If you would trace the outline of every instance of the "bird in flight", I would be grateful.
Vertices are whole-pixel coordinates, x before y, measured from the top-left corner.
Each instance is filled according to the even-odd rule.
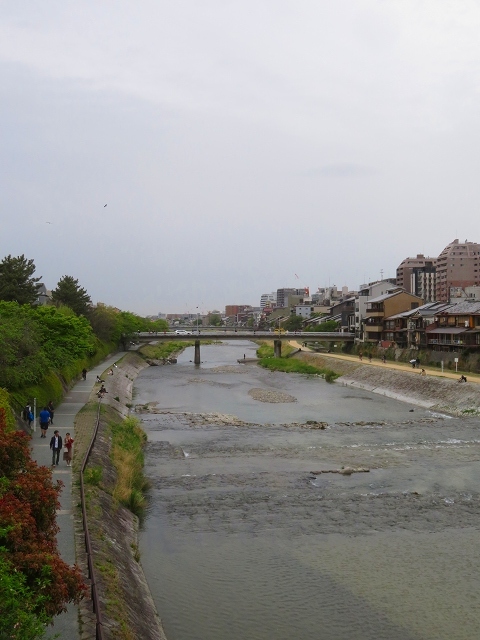
[[[52,222],[46,221],[46,224],[52,224]]]
[[[107,205],[106,203],[104,206],[104,209]]]

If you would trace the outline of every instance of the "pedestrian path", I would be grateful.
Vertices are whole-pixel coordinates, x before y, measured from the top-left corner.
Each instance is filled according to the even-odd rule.
[[[416,375],[420,375],[423,365],[412,368],[411,364],[387,360],[384,364],[381,360],[374,359],[370,362],[366,356],[360,361],[358,356],[340,354],[335,352],[329,353],[322,351],[317,354],[323,357],[349,361],[364,365],[371,366],[381,367],[385,369],[392,369],[409,372]],[[468,382],[480,383],[480,375],[476,373],[446,370],[442,371],[437,368],[429,366],[425,366],[426,374],[430,376],[440,377],[454,379],[458,381],[462,372],[466,374]],[[314,354],[314,351],[302,345],[297,341],[291,339],[290,344],[296,348],[300,348],[304,351]]]
[[[74,423],[76,415],[88,401],[96,380],[96,376],[100,375],[113,365],[122,355],[117,353],[107,359],[87,373],[87,379],[78,381],[67,393],[62,403],[55,408],[53,424],[49,426],[46,438],[41,439],[38,421],[31,440],[32,457],[39,465],[46,466],[52,469],[53,481],[62,480],[64,486],[60,495],[60,508],[57,512],[57,523],[60,529],[57,535],[58,549],[63,560],[72,566],[75,562],[75,551],[74,522],[72,498],[72,468],[67,466],[61,453],[59,465],[52,468],[52,452],[49,447],[51,437],[56,428],[64,441],[67,431],[75,440]],[[80,640],[78,616],[78,610],[76,606],[70,605],[67,612],[58,616],[54,620],[54,625],[48,629],[47,638],[56,637],[67,640]],[[44,407],[39,407],[38,412]]]

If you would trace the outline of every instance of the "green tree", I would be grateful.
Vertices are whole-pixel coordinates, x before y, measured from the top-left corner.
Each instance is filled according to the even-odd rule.
[[[120,314],[117,310],[109,306],[97,306],[89,312],[89,318],[92,328],[96,336],[101,340],[108,343],[109,342],[118,343],[121,337],[122,331]]]
[[[77,317],[71,309],[64,307],[18,305],[16,302],[0,302],[0,387],[5,387],[10,391],[41,382],[50,369],[61,370],[78,361],[95,354],[98,344],[88,320],[83,317]]]
[[[149,330],[152,331],[161,332],[170,330],[169,329],[169,325],[167,321],[163,319],[159,319],[152,321]]]
[[[42,336],[40,328],[33,315],[34,311],[29,305],[19,305],[14,302],[0,302],[0,387],[4,387],[10,390],[26,385],[38,383],[42,380],[48,367],[48,361],[41,346]]]
[[[304,321],[302,317],[294,314],[293,313],[283,325],[284,328],[289,331],[294,331],[299,330],[303,327],[303,323]]]
[[[24,574],[16,571],[9,559],[8,551],[0,546],[0,600],[1,604],[0,629],[0,638],[12,638],[16,640],[36,640],[45,637],[45,626],[50,620],[50,616],[36,614],[33,610],[38,594],[33,592],[26,584],[26,578]],[[4,535],[1,529],[0,535]]]
[[[49,363],[49,368],[59,369],[75,361],[94,354],[96,350],[96,343],[90,323],[85,317],[79,317],[68,307],[57,308],[41,306],[32,310],[38,323],[42,337],[42,347]]]
[[[337,330],[339,326],[339,322],[333,320],[329,320],[317,325],[310,325],[307,330],[313,332],[333,332]]]
[[[77,279],[75,279],[71,276],[65,275],[59,281],[56,288],[52,292],[52,299],[57,305],[60,304],[67,306],[74,311],[76,315],[87,315],[88,312],[91,305],[91,299],[86,290],[80,286]]]
[[[222,326],[223,324],[221,316],[217,314],[209,314],[207,317],[207,324],[211,326]]]
[[[136,332],[140,331],[140,332],[149,330],[149,321],[131,312],[126,311],[122,311],[117,315],[119,315],[120,325],[122,334],[128,335],[132,335]]]
[[[14,301],[20,304],[33,304],[37,300],[38,294],[38,282],[42,279],[33,277],[36,269],[33,260],[27,260],[23,254],[21,256],[15,257],[8,255],[0,263],[0,300],[10,301]]]

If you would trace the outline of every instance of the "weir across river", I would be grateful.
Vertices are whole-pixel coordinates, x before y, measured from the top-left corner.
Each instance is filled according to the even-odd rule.
[[[218,329],[187,330],[183,333],[169,332],[138,332],[129,336],[123,336],[125,350],[139,343],[153,343],[173,340],[178,341],[195,341],[194,364],[200,365],[200,340],[206,341],[231,340],[253,340],[257,339],[274,341],[274,351],[275,357],[281,357],[281,347],[282,341],[297,340],[303,343],[314,342],[354,342],[354,334],[337,332],[274,332],[249,329],[236,330],[226,329],[222,330]]]

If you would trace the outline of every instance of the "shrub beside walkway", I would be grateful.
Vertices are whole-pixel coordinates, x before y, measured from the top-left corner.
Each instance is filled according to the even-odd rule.
[[[63,401],[55,410],[53,424],[48,428],[47,438],[41,439],[38,421],[31,440],[32,458],[40,465],[51,467],[52,457],[49,444],[54,431],[57,428],[63,440],[68,431],[75,440],[74,424],[77,414],[88,401],[96,381],[96,376],[101,375],[108,369],[123,355],[115,354],[87,373],[86,381],[80,380],[68,391]],[[60,497],[60,508],[57,512],[57,522],[60,529],[57,536],[58,548],[61,556],[65,562],[72,565],[76,562],[75,553],[74,521],[72,497],[72,467],[67,467],[61,456],[59,466],[52,468],[53,480],[61,480],[64,485]],[[70,640],[80,640],[80,635],[77,606],[70,605],[67,612],[58,616],[54,620],[54,625],[48,629],[46,638],[52,638],[56,636]],[[38,406],[37,413],[42,409]]]

